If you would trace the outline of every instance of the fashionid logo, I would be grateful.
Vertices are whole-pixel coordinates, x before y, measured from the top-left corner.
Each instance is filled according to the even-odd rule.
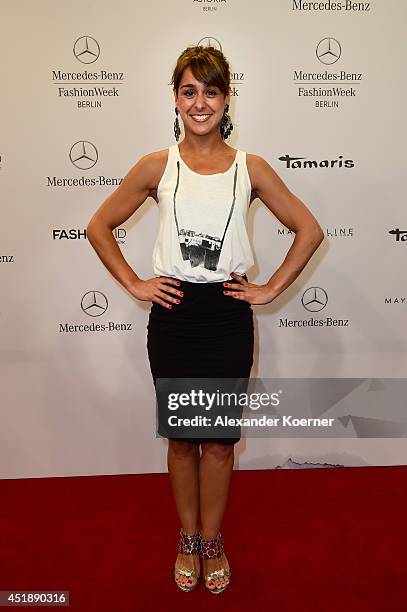
[[[87,234],[86,229],[72,228],[67,229],[61,228],[54,228],[52,231],[52,237],[54,241],[75,240],[87,240]],[[111,231],[117,242],[124,244],[127,233],[125,228],[118,227]]]
[[[97,110],[102,108],[106,99],[115,99],[119,97],[120,93],[118,86],[125,82],[124,71],[113,71],[100,68],[93,71],[86,69],[79,71],[66,71],[62,69],[51,69],[52,77],[52,84],[57,86],[56,89],[59,99],[74,99],[77,109],[88,108]],[[101,49],[97,40],[91,36],[85,34],[74,41],[73,48],[73,55],[79,64],[94,64],[100,59]]]
[[[321,318],[312,317],[305,319],[289,319],[288,317],[279,319],[279,328],[312,327],[324,327],[328,328],[337,327],[349,327],[349,319],[338,318],[326,315],[325,317]],[[327,292],[323,287],[313,286],[306,289],[301,296],[301,304],[304,309],[311,313],[316,313],[325,309],[328,304],[328,296]]]
[[[114,321],[101,321],[103,322],[81,323],[59,323],[59,332],[71,333],[102,332],[124,332],[133,330],[133,323],[118,323]],[[97,318],[106,314],[109,305],[107,297],[103,292],[96,290],[90,290],[83,295],[81,299],[80,306],[82,313],[92,318]]]
[[[72,145],[69,151],[68,156],[71,163],[76,169],[83,171],[87,171],[93,168],[97,163],[99,159],[99,155],[96,147],[92,142],[85,140],[79,140]],[[85,178],[83,175],[81,178],[57,177],[47,177],[46,187],[86,187],[103,186],[116,187],[122,182],[123,178],[111,178],[103,175],[95,177]]]
[[[309,159],[306,157],[294,157],[288,154],[278,157],[278,160],[284,162],[287,169],[310,168],[353,168],[355,164],[354,160],[350,159],[343,160],[343,156],[339,155],[337,159],[325,159],[319,160]]]
[[[407,230],[401,230],[398,228],[392,230],[391,231],[390,229],[388,233],[393,236],[394,236],[395,240],[395,242],[407,242]]]

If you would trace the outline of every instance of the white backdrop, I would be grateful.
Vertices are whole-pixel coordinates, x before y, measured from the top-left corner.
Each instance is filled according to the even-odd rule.
[[[407,216],[402,191],[405,133],[404,111],[405,81],[401,73],[407,10],[404,0],[378,0],[370,2],[303,2],[299,0],[134,2],[25,0],[1,5],[1,139],[0,144],[1,236],[0,268],[2,295],[0,308],[1,380],[0,474],[2,478],[152,472],[166,471],[166,441],[155,437],[154,390],[147,357],[146,328],[150,303],[134,300],[105,269],[86,239],[85,228],[92,214],[143,154],[173,145],[174,104],[170,80],[177,57],[186,46],[201,43],[218,45],[229,59],[233,73],[230,115],[235,126],[229,145],[263,156],[292,190],[312,210],[328,237],[298,279],[272,304],[254,307],[256,335],[254,377],[319,377],[404,378],[407,370],[405,241],[389,231],[407,229]],[[407,443],[400,425],[400,438],[244,439],[236,446],[236,469],[272,468],[288,461],[350,465],[407,464]],[[264,283],[282,262],[293,237],[258,199],[250,207],[249,226],[256,262],[248,274],[251,282]],[[115,233],[123,254],[141,278],[153,277],[151,255],[158,226],[157,204],[151,198]],[[286,322],[324,316],[349,321],[346,326],[296,327]],[[302,295],[315,286],[325,298],[324,312],[309,312],[302,304]],[[353,411],[360,416],[356,396]]]

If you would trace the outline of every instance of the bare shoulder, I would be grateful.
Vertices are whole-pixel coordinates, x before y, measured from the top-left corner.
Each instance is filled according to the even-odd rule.
[[[268,169],[274,172],[271,167],[265,159],[258,155],[249,153],[246,153],[246,163],[249,176],[252,187],[252,192],[251,201],[258,196],[257,190],[259,189],[261,182],[261,177],[264,173]]]
[[[268,173],[269,177],[276,174],[274,170],[266,160],[262,157],[258,155],[254,154],[246,153],[246,159],[247,167],[250,179],[252,186],[252,190],[255,191],[259,186],[262,177],[266,173]]]

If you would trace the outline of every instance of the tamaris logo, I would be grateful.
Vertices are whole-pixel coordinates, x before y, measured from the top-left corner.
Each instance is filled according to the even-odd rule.
[[[394,235],[395,237],[395,241],[398,242],[407,242],[407,230],[400,230],[399,228],[395,228],[397,229],[389,230],[389,234]]]
[[[349,168],[353,168],[355,164],[354,160],[348,159],[344,160],[342,155],[339,155],[337,159],[330,159],[317,160],[309,159],[306,157],[293,157],[288,154],[279,157],[278,159],[286,164],[286,168],[292,169],[303,168],[335,168],[333,167],[342,168],[342,167]]]

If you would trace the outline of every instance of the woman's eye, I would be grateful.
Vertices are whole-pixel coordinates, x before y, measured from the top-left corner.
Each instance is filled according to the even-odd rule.
[[[188,90],[184,92],[184,94],[185,96],[190,97],[189,94],[193,94],[195,92],[191,90]],[[208,90],[207,93],[212,96],[217,94],[216,90]]]

